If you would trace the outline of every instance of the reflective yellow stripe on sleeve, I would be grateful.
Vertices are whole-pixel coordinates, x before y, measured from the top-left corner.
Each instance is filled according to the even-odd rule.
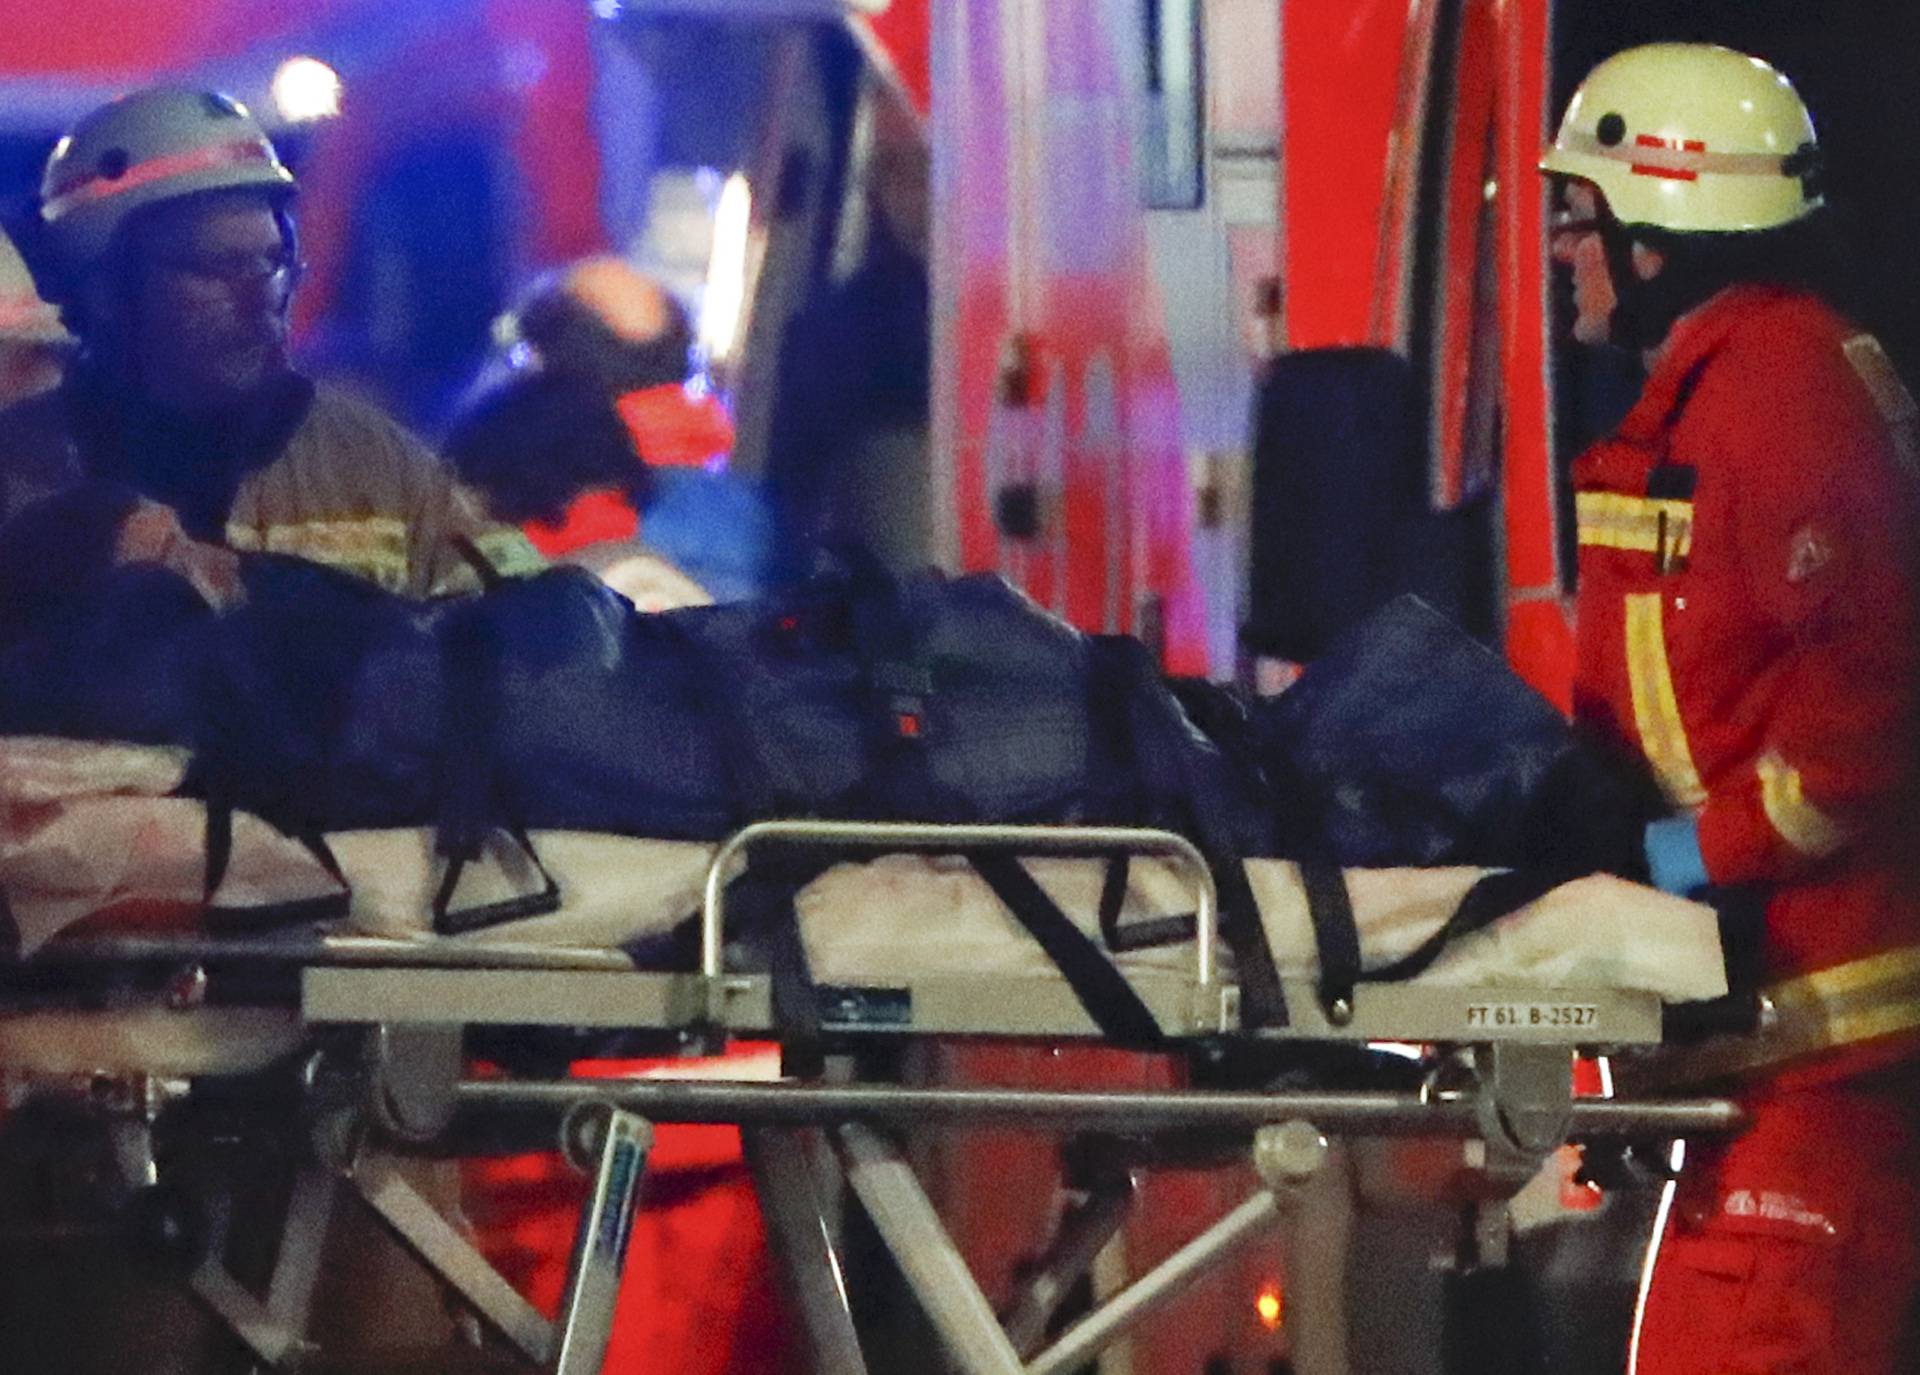
[[[1664,638],[1662,593],[1629,594],[1625,598],[1625,652],[1635,724],[1642,747],[1667,799],[1677,807],[1694,808],[1705,802],[1706,792],[1693,762],[1672,679]]]
[[[394,517],[370,516],[360,518],[320,520],[258,526],[233,523],[225,531],[227,545],[237,550],[270,552],[296,556],[352,572],[395,590],[404,590],[409,573],[406,523]]]
[[[540,571],[549,566],[523,533],[510,527],[496,526],[481,531],[473,537],[474,547],[500,575],[511,577],[524,576]]]
[[[1920,947],[1905,947],[1788,981],[1766,991],[1785,1030],[1798,1032],[1798,1039],[1820,1048],[1849,1045],[1920,1028]],[[1793,1025],[1801,1020],[1810,1024],[1801,1029]]]
[[[1920,1031],[1920,947],[1908,946],[1781,982],[1762,990],[1769,1006],[1758,1032],[1749,1036],[1726,1036],[1664,1052],[1633,1075],[1630,1091],[1695,1084],[1713,1080],[1758,1076],[1826,1052]]]
[[[517,578],[533,575],[549,566],[524,535],[511,527],[492,526],[455,540],[456,550],[442,558],[432,585],[426,593],[431,597],[463,596],[482,590],[485,581],[495,578]]]
[[[1774,751],[1768,751],[1757,760],[1756,768],[1764,813],[1776,832],[1796,851],[1816,859],[1831,853],[1845,842],[1847,835],[1843,828],[1805,799],[1801,774]]]
[[[1575,497],[1578,537],[1580,544],[1660,555],[1664,522],[1664,552],[1670,559],[1684,559],[1690,551],[1694,504],[1686,500],[1642,497],[1610,492],[1581,492]]]

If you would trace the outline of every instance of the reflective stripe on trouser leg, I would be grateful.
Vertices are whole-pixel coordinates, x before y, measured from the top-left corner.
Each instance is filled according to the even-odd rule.
[[[1630,1340],[1627,1375],[1639,1375],[1639,1368],[1642,1334],[1651,1290],[1663,1241],[1678,1187],[1678,1181],[1675,1177],[1664,1184],[1644,1262],[1636,1302]],[[1670,1160],[1670,1167],[1677,1173],[1683,1166],[1685,1154],[1685,1141],[1675,1141]]]

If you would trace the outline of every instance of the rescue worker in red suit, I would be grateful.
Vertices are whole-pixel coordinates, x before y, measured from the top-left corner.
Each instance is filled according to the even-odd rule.
[[[1737,1093],[1751,1125],[1733,1139],[1692,1142],[1647,1267],[1633,1354],[1638,1375],[1891,1375],[1908,1351],[1920,1217],[1915,1032],[1920,1026],[1920,920],[1902,866],[1916,691],[1916,408],[1877,343],[1817,291],[1826,230],[1813,125],[1788,80],[1761,61],[1710,45],[1659,44],[1619,53],[1596,68],[1578,90],[1542,163],[1560,199],[1551,250],[1572,271],[1578,342],[1639,349],[1650,372],[1639,400],[1614,433],[1584,452],[1575,465],[1579,538],[1577,717],[1610,745],[1645,762],[1671,810],[1644,834],[1651,879],[1674,893],[1757,891],[1765,903],[1757,960],[1776,1012],[1756,1035],[1697,1051],[1692,1077]]]

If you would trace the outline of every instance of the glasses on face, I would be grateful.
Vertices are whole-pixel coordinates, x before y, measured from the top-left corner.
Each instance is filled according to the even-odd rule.
[[[1580,215],[1568,207],[1555,212],[1551,220],[1549,230],[1552,239],[1558,240],[1579,238],[1598,231],[1601,225],[1600,217],[1594,214]]]
[[[288,248],[269,253],[234,252],[221,254],[188,255],[159,259],[159,266],[166,270],[208,285],[237,289],[258,285],[276,292],[289,292],[306,271],[306,264]]]

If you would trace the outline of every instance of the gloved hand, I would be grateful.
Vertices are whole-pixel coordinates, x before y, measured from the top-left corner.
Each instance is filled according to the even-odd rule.
[[[1643,842],[1651,883],[1660,890],[1685,897],[1706,886],[1709,880],[1699,842],[1697,821],[1688,815],[1655,820],[1646,826]]]

